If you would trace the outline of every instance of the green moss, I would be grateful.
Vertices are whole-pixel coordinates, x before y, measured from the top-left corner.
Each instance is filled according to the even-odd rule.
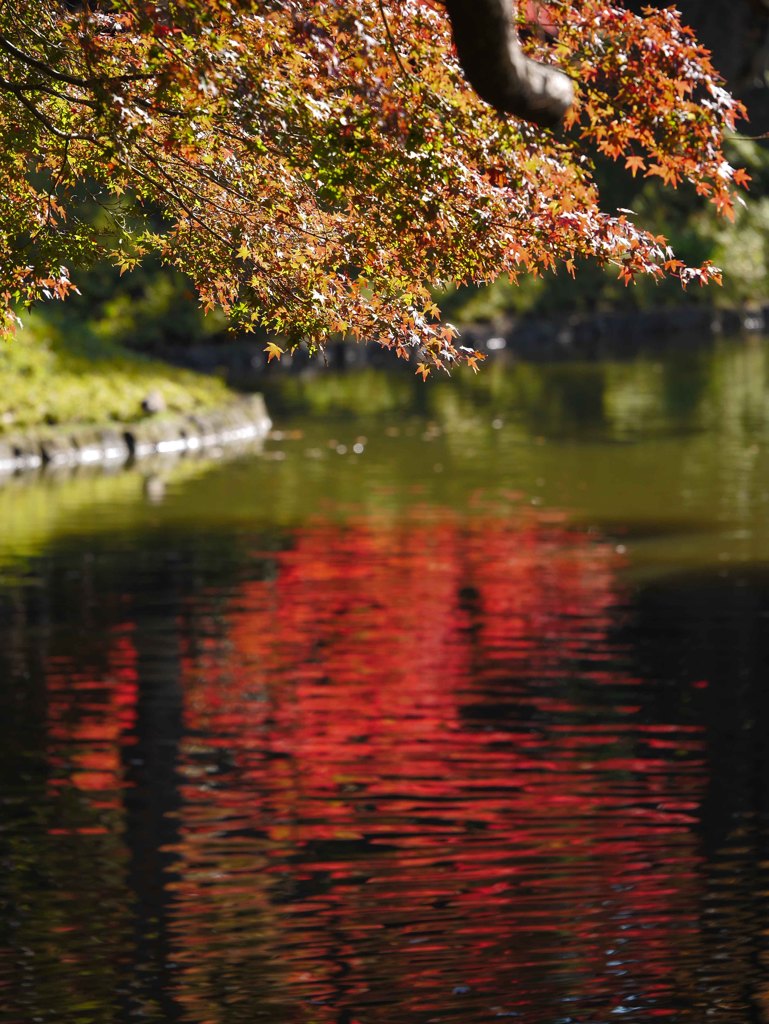
[[[169,413],[189,412],[221,405],[232,396],[221,380],[176,368],[131,352],[98,333],[32,314],[24,319],[24,325],[14,337],[0,340],[0,431],[15,431],[45,424],[105,423],[110,421],[131,422],[142,417],[141,401],[152,391],[161,394]]]

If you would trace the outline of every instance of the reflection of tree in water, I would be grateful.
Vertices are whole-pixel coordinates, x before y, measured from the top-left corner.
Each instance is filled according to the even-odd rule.
[[[769,957],[767,944],[769,868],[769,689],[766,682],[769,659],[769,574],[764,570],[734,568],[686,575],[655,583],[643,588],[634,602],[637,610],[627,629],[626,640],[633,645],[641,673],[662,681],[664,694],[676,692],[664,683],[678,682],[687,718],[707,723],[708,784],[701,805],[701,826],[707,866],[701,925],[705,946],[699,989],[704,995],[719,992],[723,1020],[729,1020],[736,1006],[757,1004],[763,1020],[769,1020],[769,988],[765,980]]]
[[[0,760],[4,781],[0,803],[0,855],[4,869],[0,883],[3,935],[0,941],[0,983],[9,1013],[24,1011],[23,1020],[100,1021],[143,1013],[149,1019],[174,1020],[165,970],[168,957],[164,936],[167,896],[163,844],[174,837],[172,809],[177,804],[173,721],[181,722],[181,693],[178,687],[176,607],[196,588],[199,565],[194,551],[181,563],[171,543],[163,552],[151,548],[129,559],[93,548],[34,563],[27,583],[0,595],[2,683],[0,687]],[[206,575],[220,584],[221,572],[212,566]],[[223,544],[220,560],[231,562],[231,551]]]
[[[97,597],[94,566],[88,558],[72,562],[67,577],[44,562],[34,566],[25,585],[0,596],[0,621],[3,625],[0,647],[0,747],[3,765],[0,792],[0,922],[0,980],[4,1020],[56,1019],[85,1021],[116,1012],[120,1002],[121,963],[131,958],[130,917],[125,891],[125,858],[120,836],[123,804],[115,787],[121,784],[120,747],[123,731],[130,728],[137,694],[135,660],[129,626],[121,626],[121,597],[112,593]]]
[[[760,960],[762,853],[762,647],[754,632],[766,606],[760,585],[645,589],[630,607],[616,589],[617,554],[605,543],[536,510],[497,517],[480,508],[473,519],[423,510],[403,518],[310,524],[279,552],[219,550],[168,558],[154,551],[130,565],[85,568],[79,584],[58,579],[17,607],[5,659],[28,678],[25,743],[36,743],[38,818],[12,832],[15,868],[0,884],[6,908],[32,903],[16,938],[7,926],[0,975],[18,1005],[49,1013],[82,1006],[81,1018],[195,1022],[457,1020],[472,1022],[515,1011],[528,1020],[603,1019],[616,1007],[683,1020],[746,1020]],[[34,1006],[16,974],[21,944],[34,951]],[[694,828],[703,796],[709,865],[705,872]],[[710,782],[706,790],[700,722],[709,719]],[[722,686],[735,704],[704,706]],[[737,733],[752,716],[747,755]]]
[[[332,1020],[345,1007],[353,1020],[425,1019],[439,1012],[469,1020],[514,1010],[548,1020],[571,995],[584,1012],[603,1016],[619,1004],[675,1007],[684,980],[677,951],[698,945],[685,909],[692,901],[696,861],[689,824],[702,787],[696,730],[644,721],[645,691],[620,667],[623,655],[606,641],[617,615],[612,549],[543,518],[456,520],[448,516],[415,516],[406,523],[317,524],[297,535],[295,546],[279,557],[277,579],[243,585],[218,629],[185,662],[184,806],[180,830],[175,956],[184,969],[177,993],[191,1019],[242,1020],[260,1004],[265,1018]],[[217,999],[223,973],[231,981],[229,1010]],[[243,937],[235,952],[225,935]]]

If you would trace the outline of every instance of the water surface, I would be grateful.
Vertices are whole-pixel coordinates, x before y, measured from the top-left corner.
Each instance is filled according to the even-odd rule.
[[[480,1023],[506,1017],[533,1024],[638,1020],[753,1022],[769,1019],[767,792],[769,705],[769,352],[752,343],[629,363],[502,368],[425,387],[408,379],[360,376],[283,384],[271,403],[280,430],[263,456],[108,477],[5,486],[0,499],[0,1021],[334,1024]]]

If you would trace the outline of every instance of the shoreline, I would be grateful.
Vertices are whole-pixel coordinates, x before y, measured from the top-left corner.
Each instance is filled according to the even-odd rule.
[[[494,320],[458,325],[461,343],[474,347],[492,359],[502,356],[532,362],[608,358],[633,358],[639,354],[707,344],[720,337],[739,336],[749,334],[769,334],[769,305],[725,308],[691,305],[638,310],[605,310],[588,313],[561,313],[548,317],[528,315],[500,317]],[[401,370],[411,365],[375,344],[336,340],[327,346],[325,356],[310,356],[301,348],[269,364],[264,349],[265,340],[248,338],[229,342],[166,347],[156,355],[172,366],[206,374],[218,374],[230,387],[256,391],[284,375],[313,374],[368,368],[380,370]]]
[[[498,359],[537,362],[623,358],[708,344],[720,337],[769,334],[769,306],[724,309],[696,305],[645,310],[621,310],[539,317],[511,317],[460,326],[462,341],[479,349],[492,361]],[[119,468],[157,457],[172,458],[262,443],[272,426],[262,393],[241,394],[222,406],[196,413],[154,414],[134,422],[105,424],[101,426],[71,424],[0,433],[0,481],[22,474],[86,467]],[[382,370],[406,369],[408,365],[374,343],[357,344],[341,341],[327,347],[327,363],[302,351],[284,356],[280,363],[267,365],[261,340],[167,350],[161,354],[170,366],[191,368],[199,373],[225,375],[230,386],[245,388],[264,386],[283,375],[346,371],[370,367]]]
[[[88,466],[117,468],[134,464],[155,456],[178,457],[240,445],[257,444],[264,440],[272,426],[262,394],[241,396],[226,405],[199,413],[149,416],[133,423],[100,426],[80,425],[44,428],[0,436],[0,484],[4,478],[51,469],[75,469]]]
[[[591,313],[557,315],[549,318],[525,317],[508,317],[482,324],[460,325],[460,333],[466,344],[474,345],[489,354],[506,351],[513,356],[532,362],[566,359],[632,358],[641,354],[707,344],[720,337],[736,337],[751,334],[769,334],[769,306],[723,308],[693,305],[642,310],[610,310]]]

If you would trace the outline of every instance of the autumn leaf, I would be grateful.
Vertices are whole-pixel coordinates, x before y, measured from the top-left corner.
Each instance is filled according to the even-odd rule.
[[[284,350],[274,342],[268,342],[265,346],[264,350],[268,356],[268,363],[272,361],[275,357],[279,360],[284,353]]]
[[[646,164],[643,158],[637,155],[631,155],[626,158],[625,168],[631,171],[633,177],[635,177],[638,172],[645,170]]]
[[[748,188],[752,176],[743,168],[736,168],[733,174],[733,180],[736,185],[741,187]]]

